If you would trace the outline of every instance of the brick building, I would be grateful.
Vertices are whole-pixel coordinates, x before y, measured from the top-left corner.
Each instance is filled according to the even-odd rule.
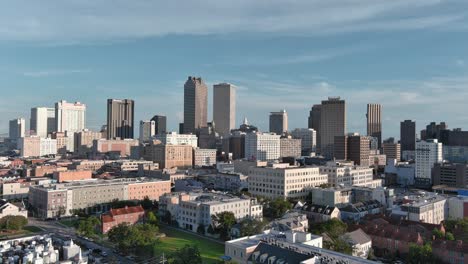
[[[137,206],[120,208],[116,209],[111,209],[110,212],[101,216],[102,228],[102,234],[107,233],[111,229],[116,226],[122,223],[126,223],[132,225],[142,221],[145,215],[145,212],[141,205]]]
[[[85,180],[92,179],[92,171],[90,170],[72,170],[68,171],[58,171],[54,172],[53,177],[55,179],[59,182]]]

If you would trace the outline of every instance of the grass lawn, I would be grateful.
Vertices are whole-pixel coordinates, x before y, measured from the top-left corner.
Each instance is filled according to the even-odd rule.
[[[44,230],[34,226],[26,226],[22,229],[24,230],[12,231],[14,230],[8,231],[4,230],[0,231],[0,239],[9,239],[23,236],[32,235],[35,233],[38,233]]]
[[[43,231],[43,230],[35,226],[25,226],[23,229],[29,232],[34,233],[40,232]]]
[[[60,223],[68,227],[75,227],[75,225],[78,221],[80,219],[62,219],[64,220],[59,220]]]
[[[215,263],[220,260],[220,256],[224,255],[224,245],[193,235],[183,232],[177,230],[160,227],[161,231],[166,234],[166,238],[161,238],[158,246],[158,250],[161,254],[163,252],[166,254],[173,252],[177,249],[182,248],[184,245],[189,244],[197,245],[200,251],[201,255],[203,259],[203,263]]]

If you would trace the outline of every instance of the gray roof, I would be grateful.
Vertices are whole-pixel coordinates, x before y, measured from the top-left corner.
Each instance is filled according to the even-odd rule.
[[[367,243],[371,241],[371,238],[360,228],[352,232],[349,232],[342,236],[349,242],[353,244],[359,244],[361,245]]]
[[[276,257],[276,261],[271,264],[281,263],[288,264],[296,264],[313,257],[313,255],[308,255],[289,250],[276,246],[268,244],[261,242],[255,249],[253,254],[249,258],[250,261],[255,261],[255,263],[261,263],[259,259],[262,255],[267,254],[267,259],[271,257]],[[257,260],[253,259],[255,252],[261,252]],[[268,259],[267,261],[264,263],[268,263]]]

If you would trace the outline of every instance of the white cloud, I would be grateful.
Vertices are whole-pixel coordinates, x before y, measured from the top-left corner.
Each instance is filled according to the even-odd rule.
[[[44,41],[66,44],[84,41],[103,41],[144,37],[163,36],[169,34],[220,34],[243,33],[274,33],[300,35],[324,34],[344,32],[418,29],[455,24],[463,25],[464,16],[454,12],[443,12],[447,6],[456,7],[447,10],[466,10],[466,3],[440,0],[362,0],[358,1],[348,0],[297,0],[293,1],[271,0],[260,0],[256,1],[246,0],[229,1],[209,0],[193,1],[189,0],[173,1],[89,0],[57,1],[48,0],[36,1],[17,0],[1,6],[0,11],[0,40]],[[305,59],[316,60],[314,56]]]

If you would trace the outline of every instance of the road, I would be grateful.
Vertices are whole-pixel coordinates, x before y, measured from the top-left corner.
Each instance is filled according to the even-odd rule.
[[[119,263],[127,264],[134,263],[128,259],[117,254],[110,248],[89,240],[78,237],[74,228],[68,227],[61,224],[57,221],[43,221],[38,219],[32,218],[28,218],[28,225],[35,226],[42,229],[48,233],[54,233],[58,237],[63,240],[72,239],[80,244],[85,246],[88,248],[96,249],[100,249],[102,252],[106,252],[109,258],[113,257],[119,261]]]

